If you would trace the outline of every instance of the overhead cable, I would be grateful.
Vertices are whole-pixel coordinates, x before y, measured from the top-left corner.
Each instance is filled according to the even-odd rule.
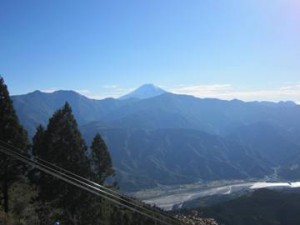
[[[68,183],[105,199],[113,203],[121,206],[132,211],[140,214],[153,220],[167,225],[172,225],[164,220],[171,221],[176,224],[180,223],[174,218],[168,215],[162,214],[157,211],[158,210],[153,210],[149,207],[145,207],[145,205],[138,204],[126,196],[117,193],[105,187],[73,173],[46,161],[41,159],[34,160],[30,158],[30,157],[20,153],[16,148],[9,145],[0,140],[0,151],[14,158],[32,166],[44,172]]]

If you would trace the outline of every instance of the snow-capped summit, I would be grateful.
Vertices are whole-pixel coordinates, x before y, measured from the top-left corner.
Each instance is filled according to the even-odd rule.
[[[145,84],[135,90],[119,98],[122,99],[127,99],[131,98],[144,99],[151,98],[160,95],[164,93],[166,93],[166,91],[152,84]]]

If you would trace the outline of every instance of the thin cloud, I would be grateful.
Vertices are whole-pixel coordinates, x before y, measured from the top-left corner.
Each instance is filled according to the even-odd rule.
[[[228,92],[232,90],[232,86],[229,84],[215,84],[211,85],[189,85],[185,86],[181,85],[175,88],[171,88],[171,90],[170,91],[174,93],[181,94],[192,95],[198,97],[214,97],[220,94]]]
[[[120,85],[114,84],[110,84],[106,85],[103,85],[102,88],[107,89],[116,89],[120,88]]]
[[[84,95],[89,98],[93,99],[97,99],[114,98],[118,98],[123,95],[124,95],[133,90],[133,89],[124,88],[119,85],[112,84],[114,85],[105,85],[101,86],[99,91],[95,92],[90,91],[86,93],[81,93]]]
[[[121,85],[104,85],[103,88],[104,89],[101,95],[103,96],[117,98],[128,93],[134,89],[129,88],[125,88],[120,86]]]
[[[127,93],[133,89],[128,89],[120,87],[122,86],[117,85],[105,85],[101,87],[100,86],[99,91],[94,91],[87,89],[75,89],[74,91],[88,98],[93,99],[98,99],[113,98],[117,98]],[[45,89],[41,90],[42,92],[47,93],[52,93],[59,90],[64,90],[66,89],[51,88],[47,88],[49,89]]]
[[[295,91],[300,90],[300,83],[294,83],[296,84],[292,84],[286,85],[280,88],[281,90],[286,91]]]
[[[296,102],[300,102],[300,83],[296,83],[294,84],[284,85],[280,87],[272,89],[264,90],[239,90],[231,85],[229,84],[224,84],[202,85],[194,85],[182,86],[176,87],[171,89],[171,92],[179,94],[183,94],[192,95],[196,97],[205,98],[217,98],[227,100],[238,99],[246,101],[276,101],[274,102],[282,101],[286,101],[290,100]]]
[[[75,89],[74,91],[82,95],[83,95],[87,96],[91,94],[91,91],[86,89]],[[58,88],[51,88],[47,89],[44,89],[40,91],[46,93],[51,93],[61,90],[67,90],[63,88],[60,89]]]
[[[76,92],[90,99],[94,99],[98,100],[107,98],[110,97],[114,97],[109,95],[104,94],[94,93],[93,91],[85,89],[80,89],[82,90],[73,90]]]

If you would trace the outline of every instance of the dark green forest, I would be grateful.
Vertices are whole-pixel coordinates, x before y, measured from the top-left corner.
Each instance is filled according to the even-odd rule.
[[[1,152],[0,154],[0,224],[11,225],[35,225],[54,224],[59,221],[61,225],[81,225],[98,224],[105,225],[154,224],[152,220],[136,212],[132,212],[119,205],[85,191],[75,186],[71,185],[45,173],[32,166],[25,164]],[[115,173],[109,151],[99,132],[95,134],[89,147],[82,137],[71,108],[67,102],[52,115],[46,127],[38,126],[32,140],[29,140],[26,130],[21,125],[17,116],[7,88],[2,77],[0,77],[0,143],[12,147],[33,160],[41,159],[101,185],[113,190],[117,189],[117,185],[113,180]]]

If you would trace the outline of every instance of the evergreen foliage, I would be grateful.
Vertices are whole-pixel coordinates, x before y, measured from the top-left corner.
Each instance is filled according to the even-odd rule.
[[[34,156],[41,155],[44,148],[44,142],[45,128],[41,125],[39,125],[36,130],[36,132],[32,140],[33,143],[32,148],[32,155]]]
[[[99,184],[103,184],[106,179],[107,178],[114,175],[114,170],[112,166],[112,161],[106,145],[99,133],[97,133],[92,142],[92,144],[90,148],[91,150],[90,162],[91,170],[91,179],[95,182]]]
[[[38,215],[36,211],[38,204],[35,200],[38,194],[38,193],[34,187],[30,184],[28,179],[25,177],[20,177],[20,179],[14,183],[13,184],[10,189],[9,193],[11,205],[11,210],[10,214],[16,224],[21,225],[26,225],[28,224],[33,225],[37,225],[39,224],[39,220]]]
[[[85,143],[78,128],[77,123],[72,113],[72,109],[67,102],[63,107],[54,113],[51,119],[50,117],[49,123],[45,132],[45,150],[41,151],[41,158],[45,160],[49,161],[63,168],[81,176],[87,177],[88,173],[88,161],[86,155],[87,148]]]
[[[32,149],[31,147],[32,152],[32,156],[36,158],[36,157],[41,155],[43,150],[45,149],[44,142],[45,128],[41,125],[40,125],[36,128],[36,132],[33,138],[32,139]],[[41,173],[39,169],[35,168],[34,168],[29,171],[28,176],[30,180],[33,184],[40,185],[39,183],[41,180]]]
[[[5,144],[12,145],[27,153],[28,148],[28,144],[27,133],[20,124],[11,100],[9,94],[7,87],[4,82],[4,80],[0,75],[0,141]],[[17,180],[19,176],[25,173],[25,168],[23,164],[16,160],[12,159],[4,154],[0,153],[0,180],[1,200],[1,204],[3,204],[4,211],[7,213],[9,212],[9,189],[12,184]]]
[[[63,107],[54,113],[54,114],[50,119],[46,130],[44,131],[42,127],[38,127],[37,132],[33,140],[33,150],[37,157],[50,162],[74,173],[87,178],[88,174],[89,165],[86,153],[87,148],[81,135],[69,104],[65,103]],[[40,199],[44,202],[51,202],[51,207],[62,209],[63,213],[62,217],[67,221],[73,224],[76,224],[76,220],[80,220],[80,212],[82,209],[82,204],[86,201],[82,193],[78,188],[74,187],[48,175],[41,173],[39,182],[40,186]]]

